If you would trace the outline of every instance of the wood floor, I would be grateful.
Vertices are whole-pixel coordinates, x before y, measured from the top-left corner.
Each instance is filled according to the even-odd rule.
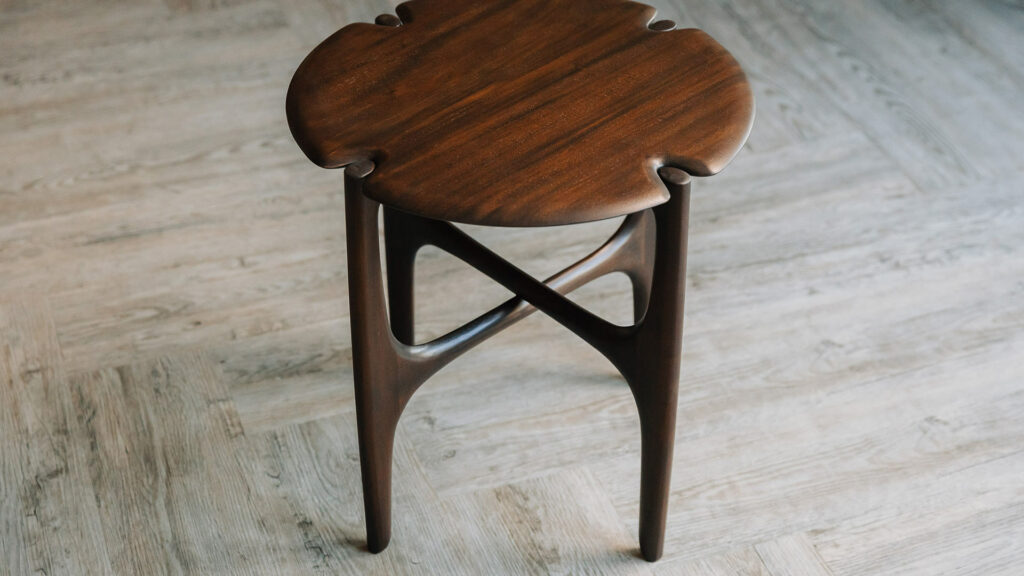
[[[640,429],[630,392],[603,358],[548,319],[535,315],[444,369],[412,400],[401,422],[396,450],[394,541],[380,556],[364,551],[348,328],[341,173],[314,168],[293,144],[284,119],[284,89],[303,55],[336,27],[391,9],[387,2],[180,0],[131,2],[0,0],[0,574],[572,574],[836,576],[873,575],[1018,575],[1024,559],[1024,8],[1009,0],[686,0],[657,2],[661,15],[708,31],[739,58],[756,86],[759,113],[750,143],[723,175],[694,183],[688,295],[673,492],[664,560],[650,565],[636,555]],[[448,256],[427,249],[417,270],[421,336],[436,335],[502,300],[504,291]],[[471,228],[471,233],[530,272],[543,277],[597,246],[617,222],[536,231]],[[581,290],[574,299],[616,321],[630,318],[627,279],[613,276]]]

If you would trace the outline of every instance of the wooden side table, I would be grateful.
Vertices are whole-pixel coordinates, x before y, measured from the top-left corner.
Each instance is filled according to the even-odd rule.
[[[644,557],[652,562],[662,555],[674,436],[682,327],[690,175],[709,176],[721,170],[744,144],[753,120],[753,98],[743,71],[727,51],[699,29],[676,30],[670,21],[653,22],[654,8],[622,0],[411,0],[372,24],[354,23],[336,32],[311,52],[294,75],[287,97],[287,117],[295,140],[313,162],[327,168],[344,167],[350,299],[357,413],[368,547],[373,553],[383,550],[390,540],[390,493],[393,437],[400,414],[416,389],[442,367],[487,338],[539,309],[597,348],[623,374],[635,397],[641,423],[640,545]],[[475,267],[518,296],[446,335],[426,343],[413,343],[413,265],[418,248],[434,244]],[[450,222],[522,227],[571,224],[627,216],[615,235],[588,257],[542,282],[524,273],[457,229]],[[611,324],[565,298],[565,294],[598,277],[616,271],[627,273],[634,287],[635,324],[627,327]],[[378,207],[384,206],[388,317],[378,244]]]

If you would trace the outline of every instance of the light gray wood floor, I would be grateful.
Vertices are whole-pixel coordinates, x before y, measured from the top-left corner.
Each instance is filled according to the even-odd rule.
[[[548,319],[533,316],[445,369],[412,400],[399,429],[395,473],[395,538],[381,556],[365,553],[352,396],[340,173],[317,169],[302,157],[285,127],[283,99],[291,73],[308,50],[340,25],[390,9],[386,2],[168,0],[127,2],[6,0],[0,11],[0,574],[507,574],[1018,575],[1024,560],[1024,12],[1018,2],[937,0],[692,0],[657,3],[662,15],[707,30],[738,56],[757,88],[758,118],[749,144],[723,176],[695,182],[683,374],[666,557],[652,566],[636,557],[639,424],[628,390],[605,360]],[[419,332],[435,336],[504,298],[503,291],[446,255],[428,249],[418,266]],[[617,224],[534,231],[470,229],[485,242],[540,277],[594,248]],[[573,297],[614,320],[629,318],[628,282],[612,276]]]

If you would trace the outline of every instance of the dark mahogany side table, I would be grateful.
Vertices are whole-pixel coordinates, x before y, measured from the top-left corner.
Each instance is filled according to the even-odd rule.
[[[721,170],[744,144],[753,121],[753,96],[743,71],[727,51],[699,29],[675,30],[672,21],[653,21],[654,8],[623,0],[415,0],[397,6],[396,14],[345,26],[314,49],[296,71],[287,95],[287,116],[294,139],[313,162],[325,168],[344,167],[349,280],[356,402],[368,548],[375,553],[384,549],[390,540],[390,493],[393,439],[399,416],[415,390],[438,370],[475,345],[535,311],[542,310],[600,351],[622,373],[636,399],[641,423],[640,547],[650,562],[662,555],[673,448],[682,329],[690,175],[709,176]],[[423,245],[435,245],[472,265],[517,296],[448,334],[427,343],[413,342],[413,271],[415,255]],[[542,282],[524,273],[457,229],[450,222],[522,227],[572,224],[622,216],[625,222],[607,242],[584,259]],[[631,327],[613,325],[562,296],[597,277],[623,271],[633,283],[635,322]],[[384,214],[388,315],[378,245],[378,207]]]

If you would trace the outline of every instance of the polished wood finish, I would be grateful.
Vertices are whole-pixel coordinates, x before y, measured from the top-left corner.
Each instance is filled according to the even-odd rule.
[[[653,8],[618,0],[536,2],[517,0],[490,3],[414,0],[398,6],[399,18],[382,13],[372,25],[350,24],[326,40],[307,57],[292,78],[286,106],[293,137],[311,159],[325,168],[345,165],[349,289],[356,402],[368,547],[373,553],[383,551],[391,540],[391,474],[394,437],[400,416],[416,389],[454,358],[539,308],[603,353],[627,380],[638,405],[641,423],[640,543],[643,556],[651,562],[662,556],[669,495],[680,357],[690,172],[713,175],[739,150],[748,134],[753,116],[752,96],[741,68],[723,48],[697,29],[675,32],[672,20],[652,21]],[[444,336],[423,344],[414,344],[414,265],[418,249],[430,244],[455,255],[513,292],[516,297]],[[575,223],[630,214],[614,237],[588,257],[542,284],[459,231],[448,221],[521,226]],[[627,328],[603,320],[561,295],[609,272],[625,272],[633,283],[634,324]],[[377,228],[379,203],[384,203],[388,303],[382,278]],[[661,185],[653,186],[645,172],[656,169]]]
[[[699,30],[668,34],[676,26],[670,19],[652,22],[653,8],[615,0],[545,2],[546,13],[530,0],[484,3],[412,1],[397,7],[401,19],[382,14],[374,26],[348,25],[316,48],[295,72],[287,97],[288,122],[300,147],[322,167],[344,166],[355,389],[368,548],[380,553],[391,538],[391,475],[394,435],[402,412],[417,388],[457,356],[539,308],[582,338],[612,362],[630,385],[640,413],[642,445],[639,543],[644,557],[651,562],[662,556],[669,493],[681,344],[689,175],[681,166],[702,175],[713,174],[738,151],[749,132],[753,114],[752,97],[743,72],[727,52]],[[417,250],[432,244],[462,259],[516,294],[515,298],[442,337],[415,345],[413,270]],[[461,232],[448,221],[523,226],[575,223],[630,214],[617,234],[595,253],[541,284]],[[627,328],[605,321],[559,294],[616,270],[628,273],[634,287],[634,324]],[[385,301],[377,231],[379,203],[384,203],[390,312]],[[657,170],[662,187],[644,181],[644,163]]]
[[[350,313],[352,319],[354,376],[368,549],[378,553],[388,546],[391,535],[391,475],[394,435],[402,412],[414,393],[430,376],[471,348],[540,309],[600,351],[626,377],[637,403],[641,424],[640,544],[644,557],[651,562],[662,556],[670,482],[681,345],[687,222],[690,178],[684,171],[666,166],[658,171],[671,195],[669,202],[631,216],[599,250],[541,283],[518,269],[448,223],[388,209],[385,216],[390,311],[386,307],[379,249],[378,216],[379,204],[365,196],[365,181],[375,168],[369,161],[358,161],[345,170]],[[412,265],[418,248],[431,244],[456,256],[515,293],[516,297],[441,337],[423,344],[413,344]],[[613,271],[627,273],[634,285],[634,325],[627,327],[614,325],[561,296]]]
[[[361,158],[374,161],[378,167],[366,184],[366,193],[382,204],[434,219],[490,225],[529,226],[575,223],[634,213],[665,202],[668,198],[654,171],[667,163],[702,177],[718,172],[737,152],[747,137],[753,118],[753,99],[746,77],[734,59],[708,35],[696,29],[672,30],[672,21],[653,21],[653,8],[624,0],[500,0],[495,2],[415,0],[398,6],[398,18],[378,16],[378,25],[358,23],[345,26],[312,51],[294,75],[287,97],[288,121],[296,141],[312,160],[323,167],[340,167]]]

